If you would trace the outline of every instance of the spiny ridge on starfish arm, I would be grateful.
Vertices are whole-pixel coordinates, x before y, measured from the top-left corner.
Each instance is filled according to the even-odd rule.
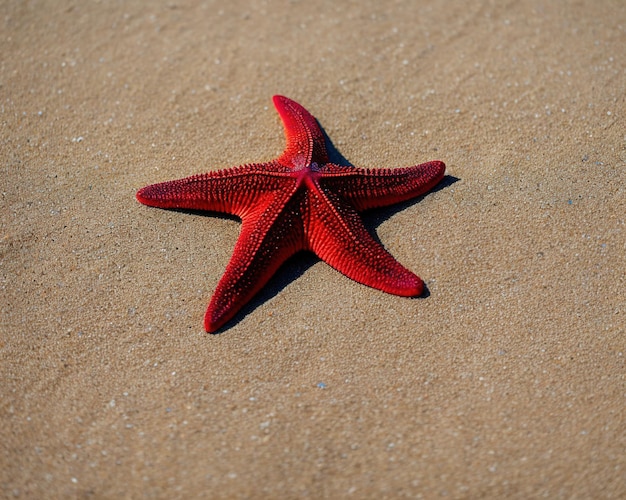
[[[205,330],[215,332],[234,316],[268,281],[281,265],[291,256],[301,250],[311,251],[334,268],[355,281],[386,292],[402,296],[420,296],[424,290],[422,280],[395,260],[367,231],[359,215],[364,210],[398,203],[424,194],[437,185],[444,176],[445,164],[438,160],[410,167],[393,169],[368,169],[329,163],[323,134],[315,118],[299,104],[283,96],[274,96],[273,102],[283,122],[287,145],[280,158],[263,163],[254,163],[147,186],[137,192],[137,200],[146,205],[163,208],[216,211],[234,215],[242,218],[242,228],[231,258],[210,302],[205,315]]]

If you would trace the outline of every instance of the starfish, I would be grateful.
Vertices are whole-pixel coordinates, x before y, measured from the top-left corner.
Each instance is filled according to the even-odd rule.
[[[312,252],[335,269],[357,282],[398,296],[421,296],[424,284],[420,278],[404,267],[369,234],[358,213],[371,208],[387,206],[422,195],[437,185],[444,176],[445,164],[438,160],[410,167],[393,169],[368,169],[330,163],[323,134],[315,118],[295,101],[279,95],[273,97],[273,102],[283,122],[287,145],[281,156],[268,162],[245,165],[147,186],[137,191],[136,200],[146,205],[168,209],[187,209],[220,212],[234,215],[242,219],[242,228],[232,256],[208,306],[204,321],[206,332],[215,332],[227,322],[261,289],[284,262],[295,253],[303,250]]]

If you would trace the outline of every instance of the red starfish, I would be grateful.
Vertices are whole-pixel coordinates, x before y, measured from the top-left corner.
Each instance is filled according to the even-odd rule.
[[[250,164],[147,186],[139,190],[136,196],[140,203],[161,208],[205,210],[232,214],[242,219],[242,229],[229,264],[214,293],[205,315],[205,330],[214,332],[226,323],[260,290],[283,263],[299,250],[310,250],[334,268],[355,281],[386,292],[402,296],[420,296],[423,290],[423,281],[399,263],[368,233],[358,214],[367,209],[390,205],[424,194],[437,185],[444,176],[444,162],[434,161],[411,167],[395,169],[366,169],[329,163],[323,134],[314,117],[299,104],[283,96],[273,96],[273,102],[284,124],[287,145],[281,157],[265,163]]]

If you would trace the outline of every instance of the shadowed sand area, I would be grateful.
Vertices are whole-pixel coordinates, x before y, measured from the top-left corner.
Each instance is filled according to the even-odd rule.
[[[1,129],[0,222],[0,496],[23,498],[623,498],[626,494],[625,330],[626,238],[625,166],[626,7],[622,1],[581,2],[383,1],[81,2],[6,1],[1,9],[0,116]],[[270,102],[275,93],[295,99],[317,118],[343,159],[361,167],[402,167],[439,159],[447,164],[445,184],[419,200],[365,214],[366,227],[402,264],[426,281],[427,296],[416,300],[394,296],[357,284],[306,253],[290,260],[259,295],[217,336],[203,332],[203,314],[236,242],[240,224],[231,218],[149,208],[136,202],[135,191],[148,184],[276,157],[284,147],[282,125]]]

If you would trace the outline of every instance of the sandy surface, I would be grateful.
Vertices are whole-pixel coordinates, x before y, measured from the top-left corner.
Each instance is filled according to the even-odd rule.
[[[0,496],[26,498],[346,498],[533,498],[622,498],[626,497],[625,182],[626,7],[622,1],[522,2],[303,1],[55,2],[13,0],[2,3],[0,80],[1,166]],[[230,256],[240,228],[235,220],[147,208],[135,202],[134,191],[147,184],[274,157],[284,148],[282,127],[270,101],[276,92],[298,100],[318,118],[337,148],[353,165],[396,168],[439,158],[448,164],[446,185],[420,201],[365,215],[368,227],[397,259],[424,279],[431,294],[423,299],[401,299],[355,283],[306,254],[291,261],[221,335],[206,335],[202,326],[204,310]]]

